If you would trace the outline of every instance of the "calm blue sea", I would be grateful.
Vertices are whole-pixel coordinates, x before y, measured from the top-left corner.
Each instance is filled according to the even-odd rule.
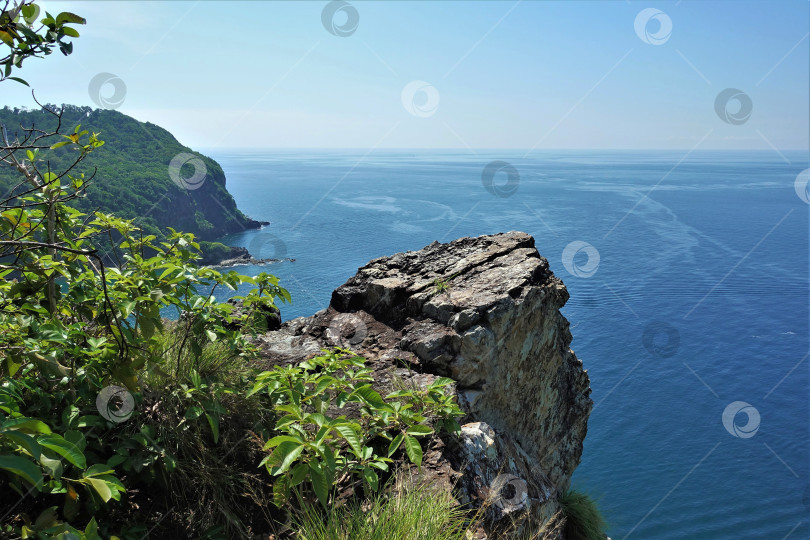
[[[543,151],[524,157],[522,152],[385,151],[373,152],[302,151],[229,153],[218,149],[209,153],[224,166],[230,191],[245,214],[273,223],[267,228],[226,237],[228,244],[249,247],[257,257],[293,257],[295,261],[268,266],[293,296],[293,305],[281,307],[284,319],[311,314],[329,304],[330,293],[370,259],[464,236],[521,230],[534,235],[538,249],[571,292],[564,313],[572,325],[573,348],[589,371],[595,404],[582,460],[573,484],[596,497],[610,524],[613,539],[759,539],[810,538],[810,440],[808,336],[808,206],[793,189],[796,176],[808,166],[808,154],[764,152],[643,152]],[[482,186],[482,171],[493,160],[505,160],[520,175],[515,192],[506,198],[493,195]],[[507,178],[503,171],[495,176],[494,186],[504,191]],[[253,273],[268,269],[248,266],[242,272]]]

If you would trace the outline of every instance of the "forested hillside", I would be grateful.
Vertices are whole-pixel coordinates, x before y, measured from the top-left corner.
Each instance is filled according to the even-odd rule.
[[[184,146],[169,132],[155,124],[140,122],[118,111],[63,105],[62,127],[81,124],[81,128],[97,134],[106,144],[87,158],[82,167],[83,171],[97,170],[95,176],[87,187],[85,196],[75,200],[70,204],[86,213],[98,210],[129,219],[137,219],[136,224],[145,231],[163,237],[168,226],[180,231],[194,233],[199,239],[210,240],[229,233],[259,226],[257,222],[247,217],[239,211],[233,198],[226,189],[225,175],[217,162]],[[0,110],[0,124],[5,128],[8,137],[23,136],[23,128],[35,127],[47,131],[55,130],[57,120],[54,115],[41,111],[6,107]],[[51,170],[64,170],[73,160],[75,151],[70,144],[48,153]],[[4,163],[0,168],[0,194],[9,193],[20,181],[19,174]],[[200,160],[205,167],[194,167],[195,159],[179,168],[173,182],[170,172],[170,164],[187,162],[192,156]],[[52,144],[66,139],[54,137]],[[47,105],[51,110],[57,106]]]

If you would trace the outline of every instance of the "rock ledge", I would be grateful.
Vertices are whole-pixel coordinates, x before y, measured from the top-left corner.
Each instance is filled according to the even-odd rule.
[[[395,379],[426,385],[439,376],[449,376],[457,382],[453,389],[468,417],[459,437],[436,438],[426,450],[421,477],[454,492],[460,503],[487,507],[489,529],[510,525],[548,519],[558,510],[557,495],[569,486],[571,475],[579,463],[592,404],[588,375],[569,346],[572,338],[567,320],[558,312],[569,297],[565,286],[549,269],[548,261],[537,253],[532,237],[519,231],[472,238],[464,238],[445,244],[435,242],[420,250],[372,260],[332,294],[330,306],[312,316],[284,322],[279,329],[258,338],[266,360],[272,364],[295,363],[320,353],[321,348],[347,347],[368,359],[380,391],[390,390]]]

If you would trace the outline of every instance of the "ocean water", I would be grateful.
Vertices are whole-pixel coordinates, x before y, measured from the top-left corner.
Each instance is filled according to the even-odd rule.
[[[221,163],[238,206],[251,217],[272,222],[266,229],[227,236],[225,243],[248,247],[258,257],[293,257],[295,261],[240,269],[243,273],[274,272],[293,296],[293,304],[281,306],[283,319],[311,314],[329,304],[330,293],[370,259],[464,236],[519,230],[533,234],[538,249],[568,288],[571,298],[563,312],[572,324],[573,348],[589,372],[595,402],[581,464],[574,475],[574,485],[596,497],[610,524],[609,533],[614,539],[671,539],[810,538],[810,428],[808,250],[808,205],[798,197],[793,182],[808,165],[808,154],[760,152],[618,152],[537,151],[525,157],[522,152],[422,151],[247,151],[236,153],[213,149],[209,153]],[[483,187],[482,172],[495,159],[513,167],[511,181],[504,170],[495,175],[493,193]]]

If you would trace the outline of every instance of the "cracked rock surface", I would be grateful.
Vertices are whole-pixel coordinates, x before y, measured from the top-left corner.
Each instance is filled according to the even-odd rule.
[[[559,311],[569,297],[566,289],[534,247],[534,238],[520,231],[470,238],[462,238],[446,244],[435,242],[422,249],[372,260],[332,294],[330,306],[312,316],[292,320],[258,338],[266,361],[271,364],[295,363],[320,353],[321,349],[337,346],[349,348],[368,359],[368,365],[374,369],[375,384],[382,393],[391,389],[395,378],[424,385],[442,375],[456,380],[453,390],[467,415],[461,435],[437,438],[426,448],[424,465],[418,474],[438,486],[451,489],[459,502],[475,507],[486,506],[491,527],[522,517],[545,521],[559,508],[555,497],[569,486],[571,475],[579,463],[592,404],[588,375],[572,350],[569,324]]]

